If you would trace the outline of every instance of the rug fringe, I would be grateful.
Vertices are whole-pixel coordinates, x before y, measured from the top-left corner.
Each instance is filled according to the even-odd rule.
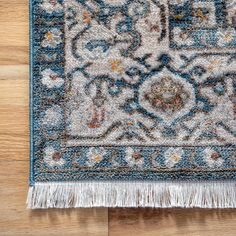
[[[164,208],[179,207],[190,208],[194,207],[205,208],[236,208],[236,182],[219,182],[215,181],[199,182],[157,182],[151,181],[147,182],[143,181],[134,182],[116,181],[106,182],[90,181],[84,181],[82,182],[68,182],[70,183],[60,182],[35,183],[35,185],[29,188],[27,203],[29,209],[46,208],[65,208],[88,207],[151,207]]]

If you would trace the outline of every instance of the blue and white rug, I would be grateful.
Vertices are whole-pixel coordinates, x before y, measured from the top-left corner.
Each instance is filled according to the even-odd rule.
[[[31,0],[30,6],[31,10],[31,39],[31,155],[30,188],[28,196],[28,207],[33,208],[114,206],[129,207],[194,207],[217,208],[236,207],[236,49],[236,1],[227,0]]]

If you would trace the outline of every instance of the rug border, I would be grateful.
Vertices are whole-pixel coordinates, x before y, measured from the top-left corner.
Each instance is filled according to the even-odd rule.
[[[30,139],[30,165],[29,182],[30,186],[33,186],[35,182],[34,179],[34,168],[33,164],[34,152],[33,146],[34,148],[33,141],[33,137],[34,129],[33,125],[34,121],[33,114],[33,68],[34,64],[33,55],[34,51],[33,44],[33,34],[34,30],[33,21],[33,1],[35,0],[29,0],[29,46],[29,111]]]

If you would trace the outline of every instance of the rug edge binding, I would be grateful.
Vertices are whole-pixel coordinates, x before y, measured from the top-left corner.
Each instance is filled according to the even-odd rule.
[[[79,208],[102,207],[141,207],[164,208],[171,208],[175,207],[188,208],[236,208],[236,182],[234,181],[219,182],[215,181],[189,182],[174,182],[168,181],[164,182],[140,181],[136,182],[114,181],[106,182],[94,181],[83,181],[79,182],[46,182],[48,183],[37,182],[29,188],[27,200],[27,208],[32,209],[63,208]]]

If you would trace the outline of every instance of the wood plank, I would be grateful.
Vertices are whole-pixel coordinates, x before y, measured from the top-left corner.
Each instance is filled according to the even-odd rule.
[[[29,32],[29,11],[28,0],[13,0],[9,1],[5,0],[1,0],[0,3],[0,64],[10,65],[28,64],[28,60]]]
[[[0,46],[0,65],[28,65],[29,61],[29,51],[28,46],[11,46],[5,45],[7,46]],[[1,36],[0,39],[1,41]],[[3,38],[2,40],[4,40]]]
[[[25,152],[29,150],[29,122],[28,105],[29,101],[28,96],[28,79],[10,79],[10,77],[7,79],[2,79],[1,74],[0,75],[0,80],[1,84],[0,89],[0,150],[0,160],[25,160],[28,156],[28,152],[25,156]],[[10,66],[11,71],[8,72],[8,77],[11,74],[15,75],[13,71],[18,70],[19,74],[24,74],[25,67],[20,66],[18,69],[18,66]],[[2,66],[0,66],[0,71],[2,71]]]
[[[18,62],[15,65],[15,61],[11,60],[10,63],[11,64],[4,64],[4,65],[0,63],[1,70],[0,71],[0,77],[1,87],[0,89],[4,90],[3,88],[2,81],[5,80],[12,80],[13,83],[15,80],[19,80],[23,79],[28,81],[25,83],[28,83],[29,73],[29,68],[28,61],[27,59],[27,64],[23,65]],[[0,61],[1,59],[1,53],[0,55]],[[7,60],[3,61],[6,62]],[[1,48],[0,50],[1,52]]]
[[[18,0],[9,1],[5,0],[1,0],[0,3],[0,26],[1,24],[0,31],[0,47],[12,46],[13,47],[23,47],[28,46],[29,30],[29,26],[28,28],[29,22],[29,12],[28,1],[26,0],[16,1]]]
[[[218,210],[210,209],[156,209],[148,208],[126,209],[119,208],[115,209],[109,209],[109,236],[122,236],[126,235],[133,236],[185,236],[235,236],[236,234],[236,210],[234,209]]]

